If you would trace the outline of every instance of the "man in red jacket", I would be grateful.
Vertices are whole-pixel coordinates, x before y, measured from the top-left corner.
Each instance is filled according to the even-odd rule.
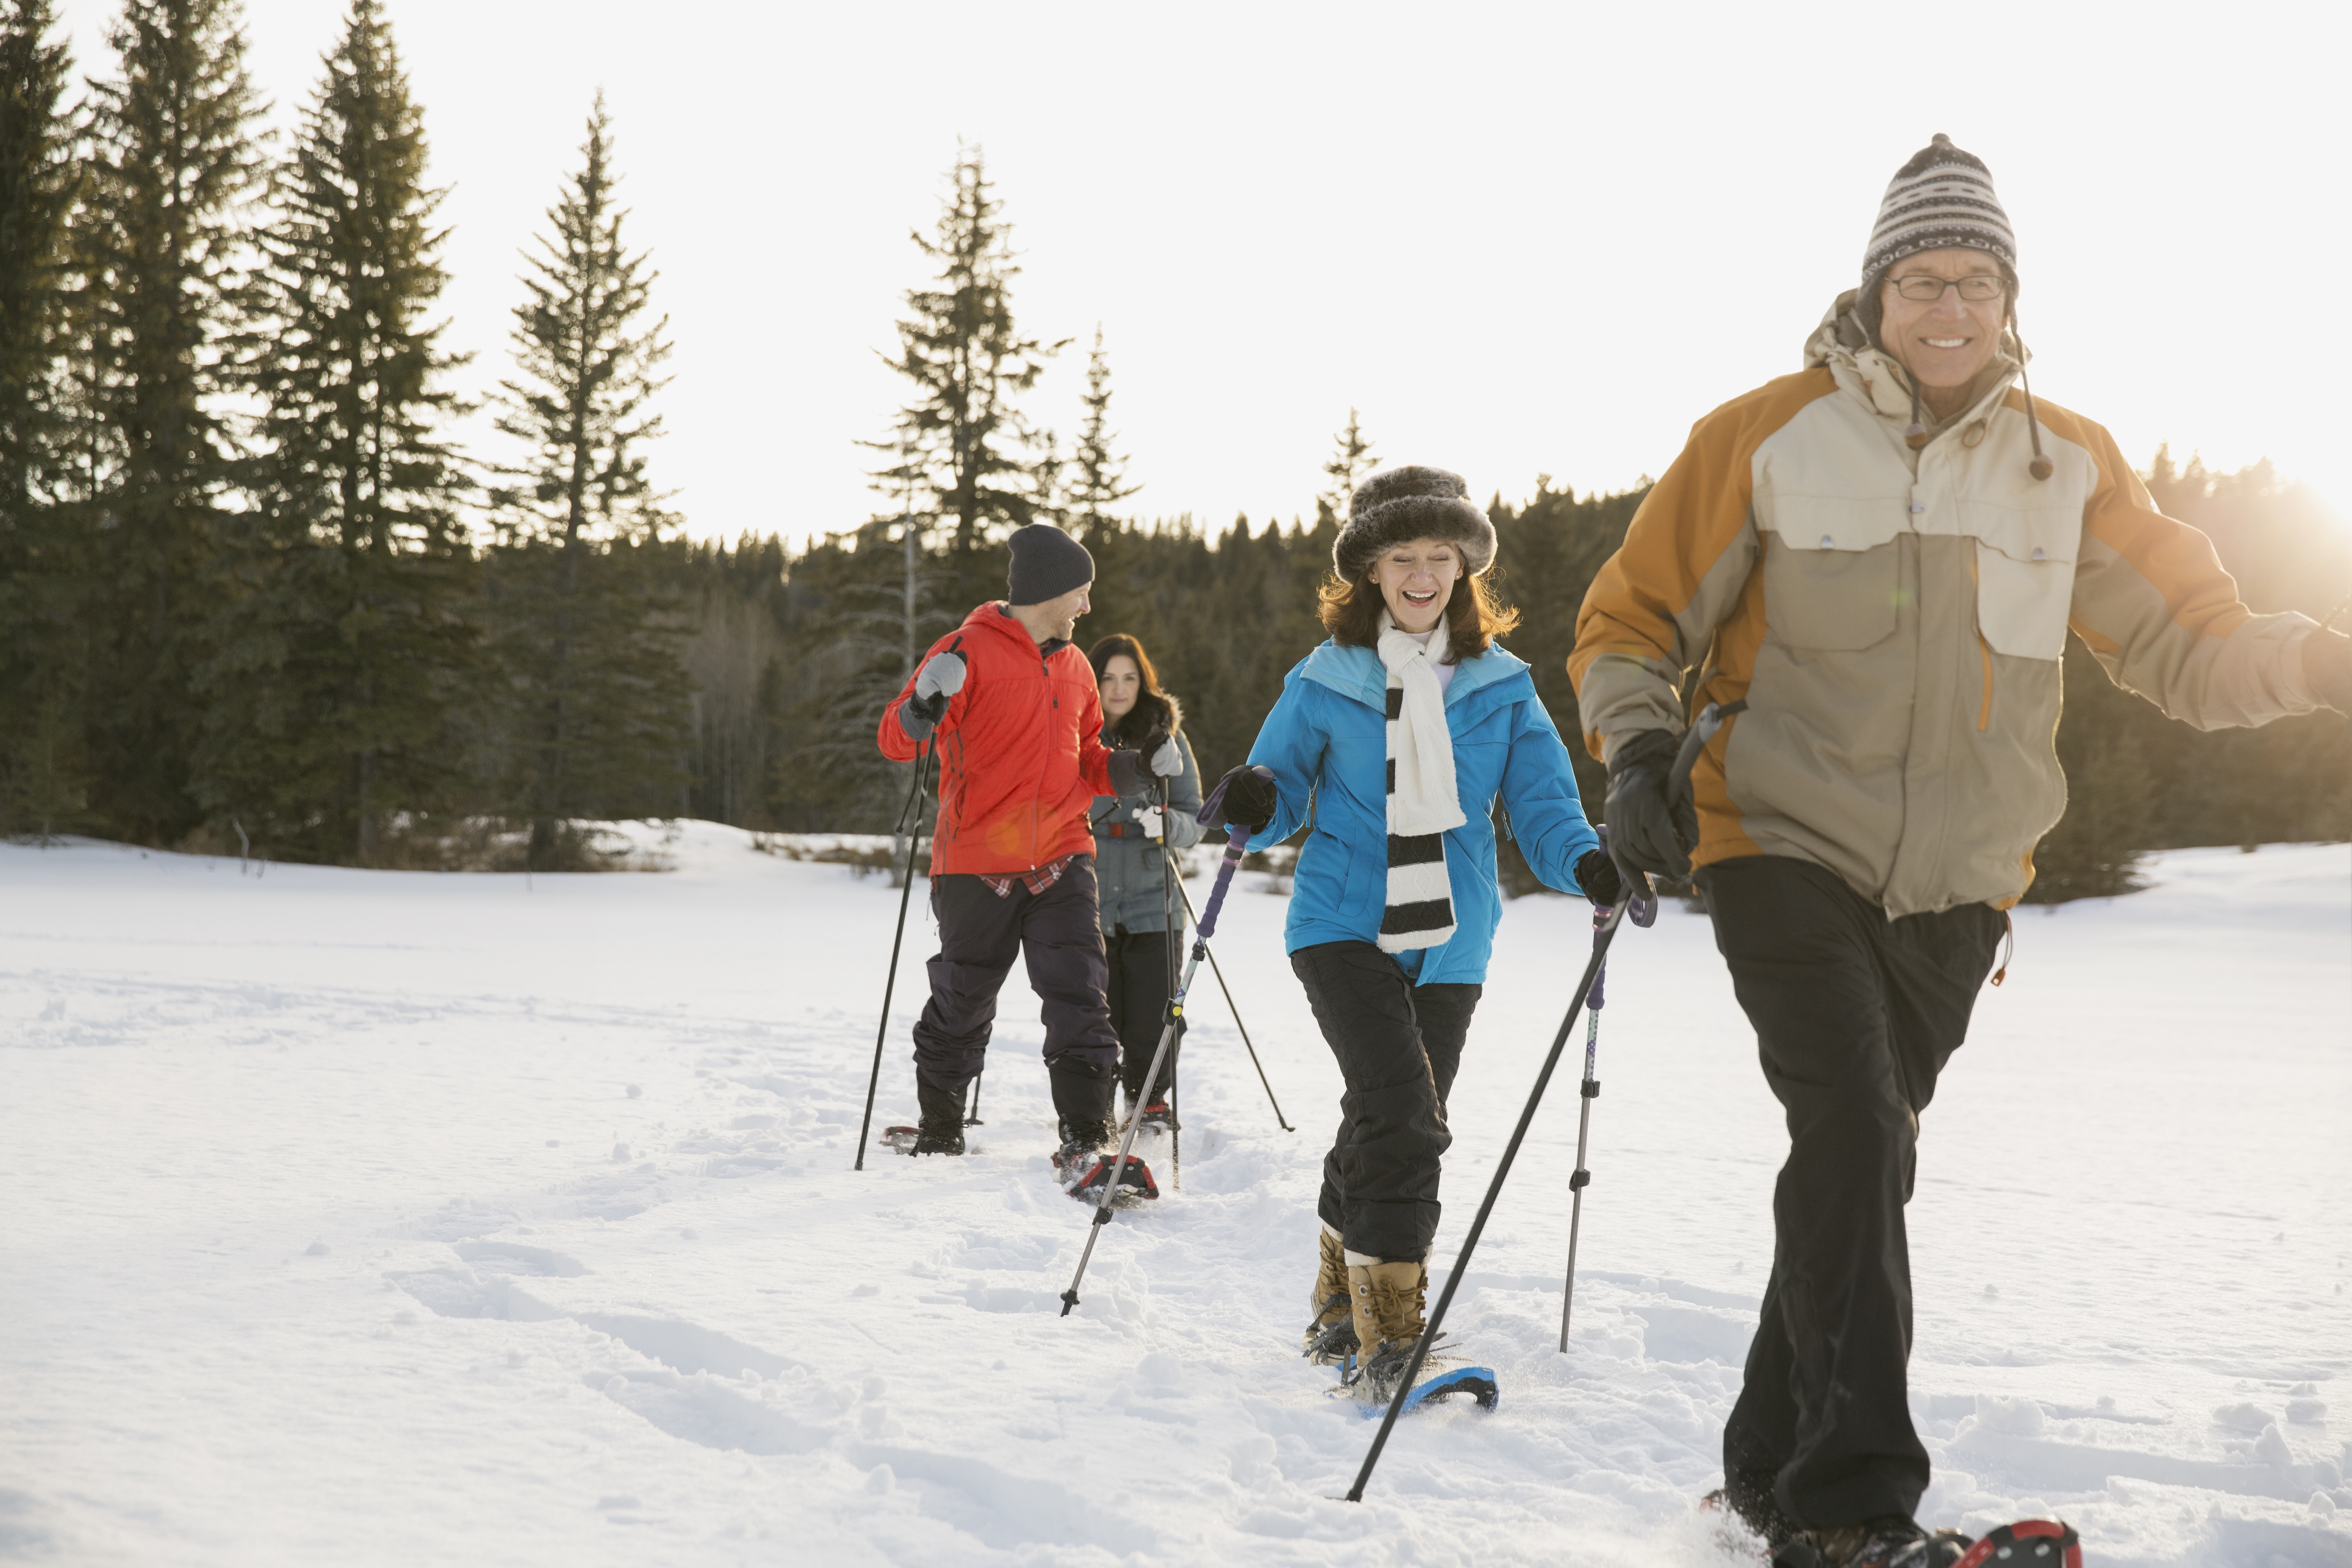
[[[914,1152],[961,1154],[965,1091],[982,1069],[999,990],[1018,952],[1043,1005],[1044,1050],[1060,1126],[1059,1166],[1082,1171],[1115,1131],[1110,1115],[1119,1044],[1108,1013],[1108,966],[1099,926],[1089,808],[1096,795],[1136,793],[1148,783],[1141,754],[1101,745],[1102,716],[1091,666],[1070,640],[1095,574],[1089,552],[1055,527],[1034,523],[1012,534],[1008,600],[982,605],[934,648],[880,720],[878,746],[893,761],[915,760],[929,743],[941,763],[929,892],[942,946],[928,965],[932,992],[913,1030],[921,1124]],[[1150,762],[1156,774],[1181,773],[1181,752],[1164,741]]]

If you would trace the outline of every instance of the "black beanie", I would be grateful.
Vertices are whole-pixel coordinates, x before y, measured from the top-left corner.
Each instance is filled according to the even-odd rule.
[[[1047,603],[1093,582],[1096,568],[1089,553],[1083,545],[1052,524],[1035,523],[1015,530],[1007,540],[1012,557],[1008,570],[1009,603],[1017,606]]]

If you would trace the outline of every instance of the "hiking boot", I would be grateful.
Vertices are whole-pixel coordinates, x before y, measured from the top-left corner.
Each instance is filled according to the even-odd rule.
[[[1951,1568],[1973,1543],[1969,1537],[1949,1529],[1930,1534],[1907,1516],[1893,1515],[1855,1523],[1800,1531],[1773,1552],[1774,1568]]]
[[[1801,1527],[1780,1509],[1774,1489],[1778,1472],[1768,1468],[1746,1468],[1728,1471],[1724,1486],[1706,1495],[1698,1504],[1702,1510],[1720,1514],[1760,1540],[1768,1549],[1777,1549],[1799,1533]]]
[[[1055,1169],[1079,1174],[1093,1164],[1097,1156],[1116,1148],[1118,1133],[1116,1124],[1105,1118],[1065,1115],[1059,1119],[1059,1149],[1053,1158]]]
[[[1359,1349],[1350,1301],[1350,1290],[1341,1239],[1326,1226],[1320,1229],[1318,1268],[1310,1296],[1310,1321],[1302,1336],[1303,1353],[1316,1365],[1340,1364]]]
[[[917,1137],[910,1152],[914,1154],[963,1155],[966,1152],[963,1133],[965,1103],[962,1092],[941,1089],[919,1078],[917,1085],[920,1116]]]
[[[1359,1355],[1368,1362],[1388,1348],[1402,1346],[1408,1353],[1423,1331],[1427,1272],[1424,1259],[1346,1265],[1353,1324],[1360,1346]]]

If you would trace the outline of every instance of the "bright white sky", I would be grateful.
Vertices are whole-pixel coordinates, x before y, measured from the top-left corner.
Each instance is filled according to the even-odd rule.
[[[1087,346],[1100,321],[1139,515],[1265,520],[1309,510],[1334,435],[1355,405],[1381,458],[1455,468],[1480,495],[1527,496],[1539,472],[1584,492],[1663,471],[1698,415],[1797,363],[1801,339],[1853,274],[1891,172],[1938,130],[1987,160],[2021,239],[2022,327],[2036,353],[2036,392],[2106,424],[2138,464],[2164,439],[2229,468],[2267,455],[2352,513],[2342,366],[2352,354],[2340,68],[2352,23],[2321,4],[2178,6],[1992,3],[1612,5],[720,4],[718,0],[390,0],[447,201],[452,343],[478,354],[464,381],[480,392],[505,374],[518,258],[572,167],[594,90],[607,91],[637,245],[653,248],[677,348],[654,469],[698,536],[835,531],[876,510],[858,440],[886,435],[902,387],[881,363],[904,292],[927,276],[907,231],[932,226],[959,137],[982,144],[1024,260],[1014,305],[1025,329],[1075,342],[1025,405],[1039,423],[1075,432]],[[308,96],[343,14],[340,0],[247,0],[252,68],[284,122]],[[110,69],[100,38],[115,0],[67,0],[80,71]]]

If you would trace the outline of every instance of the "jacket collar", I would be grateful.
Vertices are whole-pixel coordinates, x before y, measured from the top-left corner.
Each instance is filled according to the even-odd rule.
[[[1041,647],[1034,640],[1023,624],[1001,600],[982,604],[970,612],[962,623],[963,630],[982,635],[1004,637],[1026,656],[1048,659],[1060,650],[1076,646],[1068,640],[1057,638]]]
[[[1374,650],[1368,647],[1344,647],[1328,639],[1309,653],[1299,668],[1300,676],[1385,713],[1386,672]],[[1445,692],[1445,708],[1450,711],[1478,692],[1528,671],[1528,665],[1494,641],[1486,654],[1459,662]]]
[[[1864,404],[1899,432],[1909,426],[1912,414],[1911,389],[1907,374],[1899,363],[1872,343],[1852,311],[1859,290],[1850,289],[1839,294],[1805,343],[1805,368],[1828,367],[1841,390]],[[1937,437],[1982,418],[2004,395],[2022,370],[2025,357],[2017,338],[2004,331],[2000,349],[1979,383],[1977,396],[1967,410],[1937,427]]]

